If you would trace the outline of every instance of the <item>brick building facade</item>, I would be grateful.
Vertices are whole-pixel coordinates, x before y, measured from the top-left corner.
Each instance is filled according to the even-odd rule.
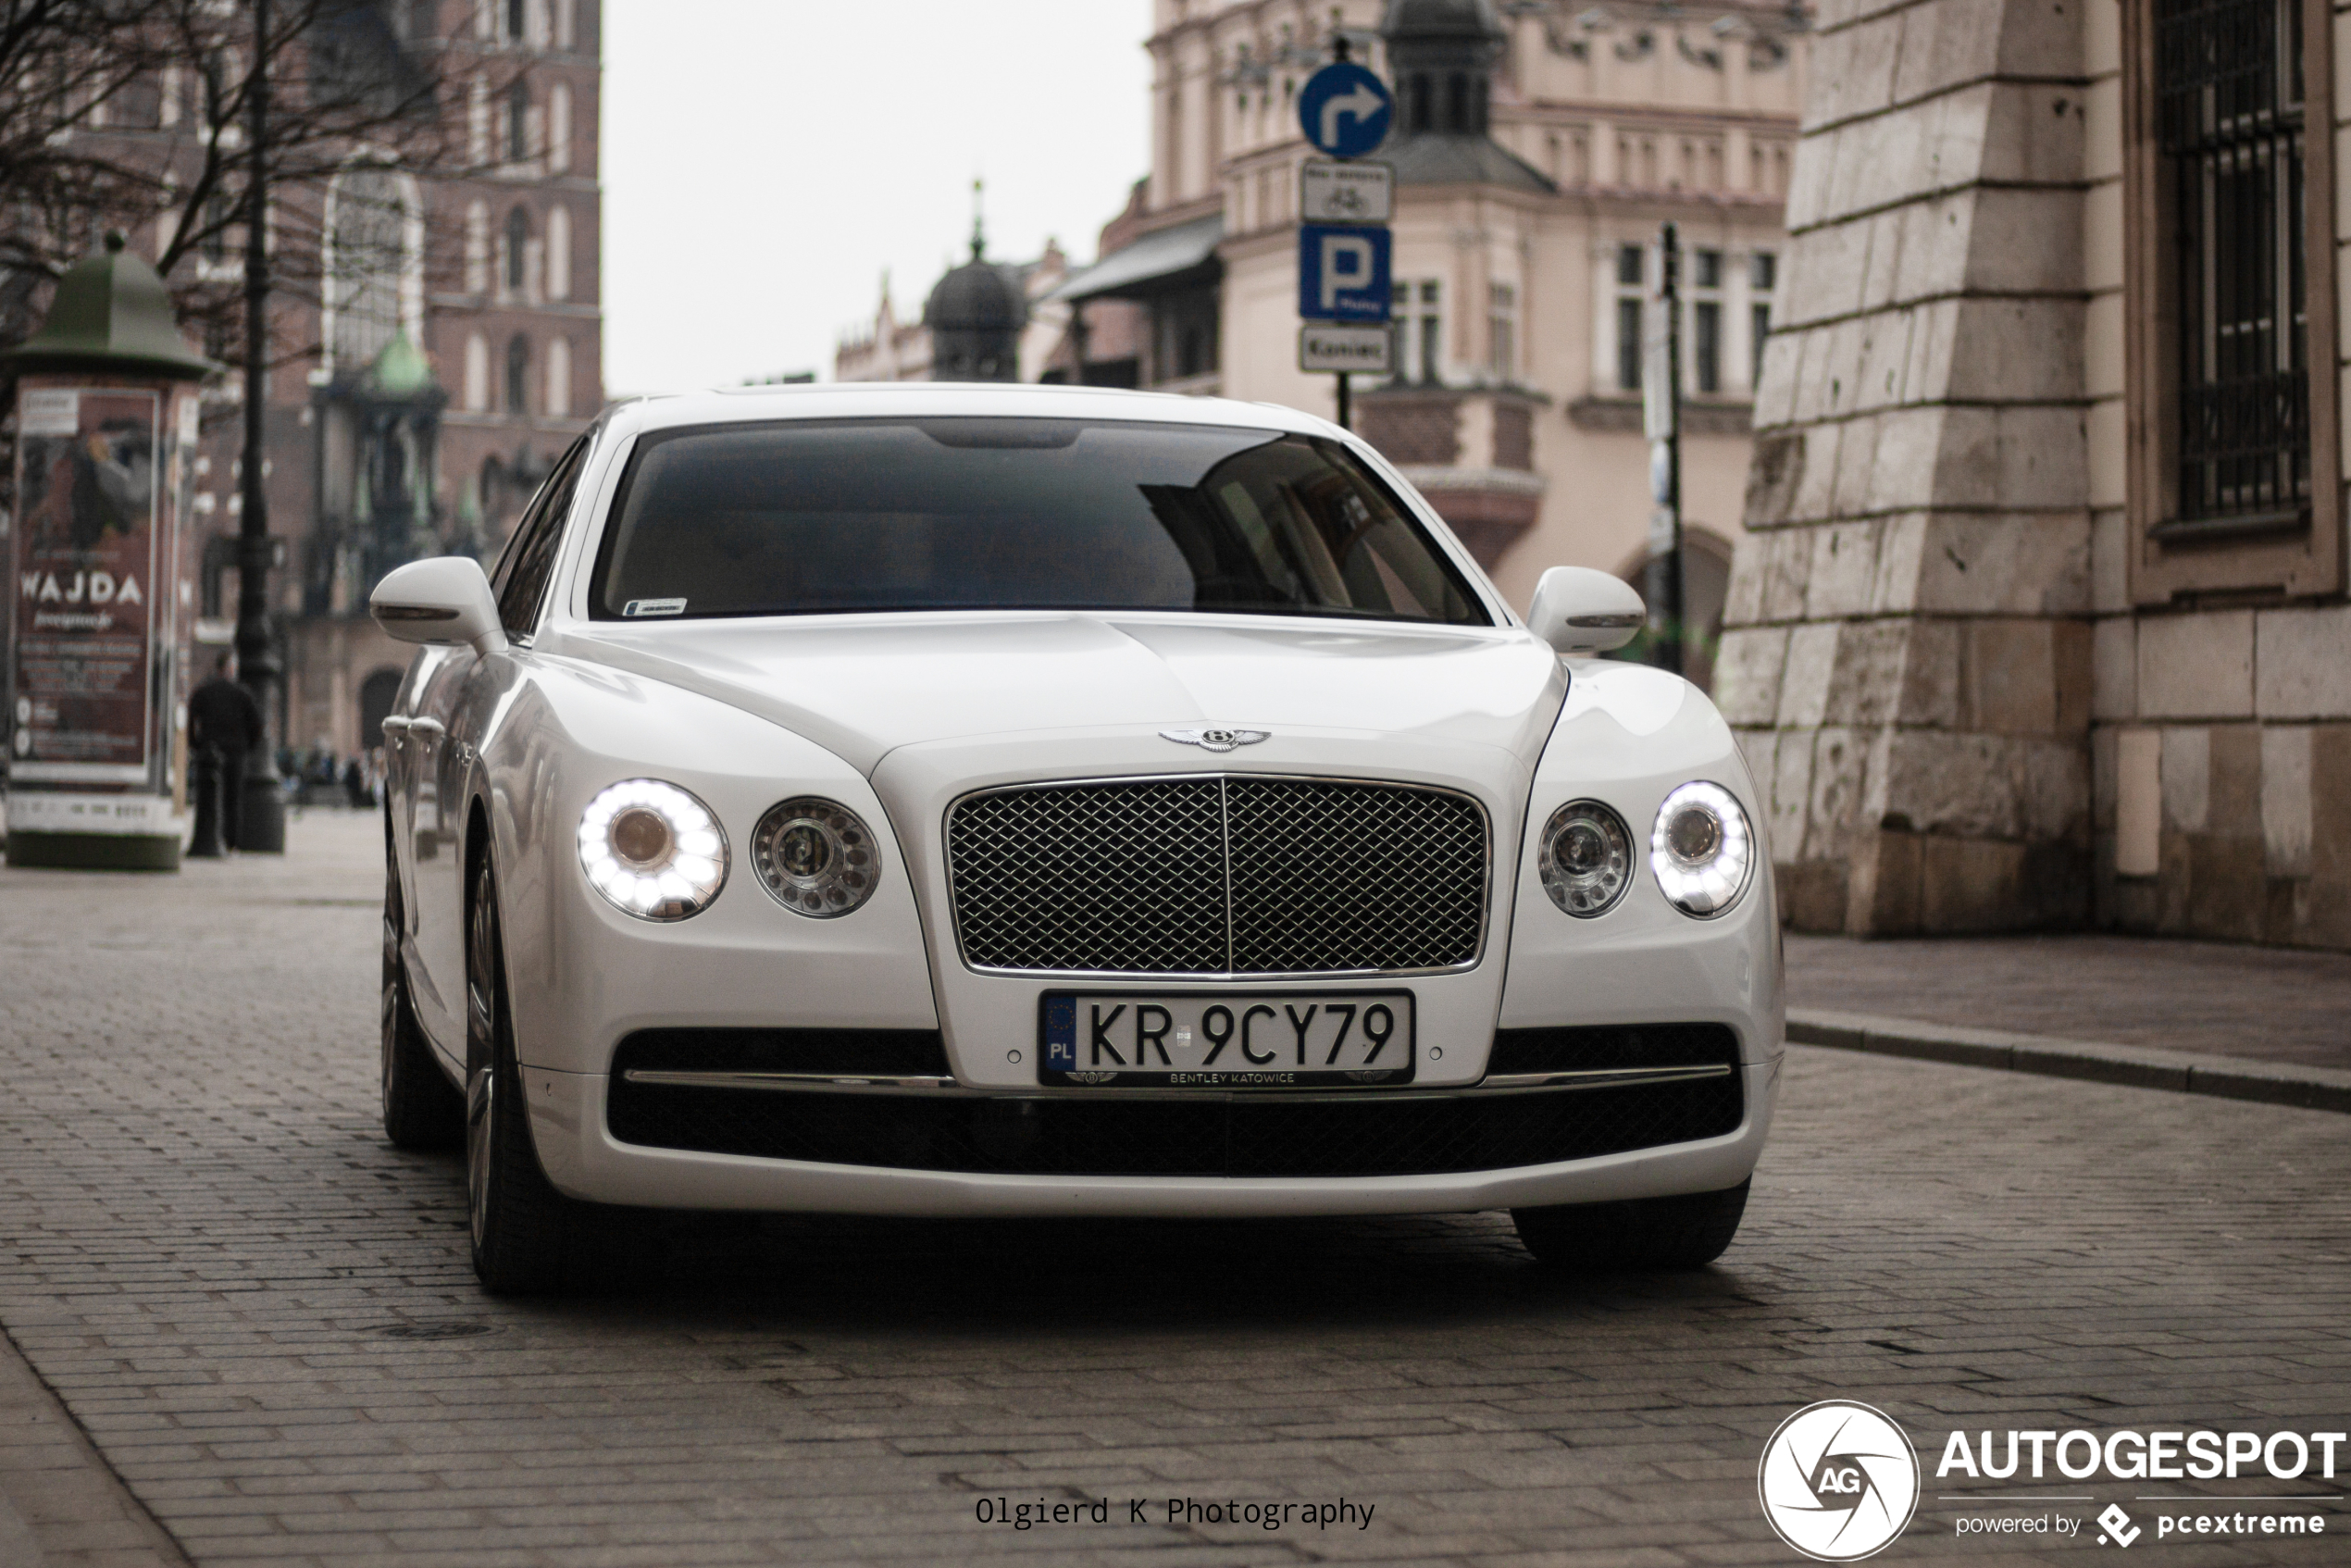
[[[422,555],[458,552],[492,559],[536,482],[602,404],[599,0],[377,0],[335,15],[336,48],[370,50],[369,63],[441,74],[437,108],[464,177],[423,181],[374,149],[355,145],[330,180],[274,190],[272,210],[319,233],[318,277],[288,279],[272,299],[272,341],[312,349],[269,372],[265,428],[270,524],[285,544],[271,599],[287,671],[280,719],[282,744],[347,755],[373,746],[410,651],[384,637],[366,616],[366,597],[385,570]],[[241,510],[242,377],[232,372],[205,388],[203,435],[193,467],[185,579],[202,643],[227,647],[237,599],[234,538]],[[181,66],[74,134],[106,138],[115,152],[186,180],[194,69]],[[184,259],[174,280],[235,289],[243,276],[242,224]],[[172,218],[131,230],[131,248],[158,256]],[[217,339],[203,345],[214,359],[234,358],[238,345]]]
[[[365,615],[366,595],[381,571],[412,555],[456,550],[492,560],[533,488],[602,404],[600,127],[601,0],[425,0],[405,9],[416,44],[444,52],[444,113],[464,118],[467,179],[421,185],[404,179],[395,205],[416,239],[398,252],[396,289],[366,277],[329,278],[319,334],[323,353],[307,372],[280,371],[271,384],[272,523],[291,539],[288,566],[277,584],[289,647],[283,741],[345,753],[374,745],[409,651],[387,640]],[[425,387],[384,388],[367,371],[395,333],[412,339],[431,379]],[[404,458],[423,466],[405,517],[385,516],[382,488],[368,478],[370,456],[379,470]],[[220,435],[211,469],[222,513],[233,503],[234,434]],[[430,446],[419,453],[408,429],[437,426]],[[373,304],[390,293],[401,302],[396,313]],[[387,414],[406,409],[407,429]]]

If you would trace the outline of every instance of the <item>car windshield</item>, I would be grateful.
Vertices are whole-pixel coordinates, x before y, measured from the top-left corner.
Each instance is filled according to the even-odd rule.
[[[1389,491],[1340,442],[1259,429],[1135,422],[990,417],[797,421],[687,429],[647,435],[630,461],[598,558],[591,600],[596,618],[744,616],[905,610],[1045,609],[1197,611],[1491,624],[1465,580]]]

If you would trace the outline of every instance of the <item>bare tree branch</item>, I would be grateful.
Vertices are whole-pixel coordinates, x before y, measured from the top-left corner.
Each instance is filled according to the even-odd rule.
[[[470,121],[473,94],[499,100],[522,67],[466,39],[403,36],[394,16],[412,14],[383,0],[280,0],[267,39],[255,40],[251,6],[217,0],[0,0],[0,343],[19,340],[31,323],[10,317],[8,298],[30,296],[20,275],[54,279],[113,227],[134,233],[168,280],[183,327],[218,345],[242,333],[242,245],[250,155],[244,124],[258,60],[270,75],[272,112],[264,156],[272,196],[269,216],[273,286],[292,300],[318,305],[326,270],[328,189],[355,162],[396,168],[426,184],[479,175],[501,165]],[[444,280],[462,262],[447,225],[427,225],[427,276]],[[284,336],[275,344],[280,358],[302,358],[318,344]]]

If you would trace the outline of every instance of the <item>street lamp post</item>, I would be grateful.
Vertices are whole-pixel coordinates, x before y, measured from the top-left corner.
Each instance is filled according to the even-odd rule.
[[[249,168],[246,209],[245,305],[238,614],[234,641],[240,681],[251,691],[260,714],[259,730],[247,764],[239,812],[239,848],[245,852],[282,852],[284,846],[284,796],[275,759],[276,689],[283,672],[277,659],[269,619],[268,579],[275,550],[268,528],[265,443],[268,293],[267,136],[268,112],[269,0],[254,0],[255,55],[248,90]]]
[[[1647,591],[1655,635],[1653,660],[1660,666],[1678,674],[1685,672],[1686,616],[1681,486],[1680,274],[1681,254],[1677,226],[1670,220],[1662,225],[1660,239],[1661,330],[1652,341],[1648,363],[1645,367],[1646,429],[1651,443],[1652,509],[1648,540],[1650,558],[1647,574]]]

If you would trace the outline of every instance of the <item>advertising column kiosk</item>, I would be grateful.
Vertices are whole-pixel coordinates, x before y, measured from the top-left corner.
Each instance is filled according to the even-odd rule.
[[[179,867],[188,804],[184,706],[188,693],[191,612],[183,588],[180,532],[197,431],[198,383],[218,368],[183,343],[161,278],[111,232],[103,247],[65,273],[41,331],[0,357],[0,372],[16,380],[15,508],[3,523],[7,534],[6,855],[10,865],[155,870]]]

